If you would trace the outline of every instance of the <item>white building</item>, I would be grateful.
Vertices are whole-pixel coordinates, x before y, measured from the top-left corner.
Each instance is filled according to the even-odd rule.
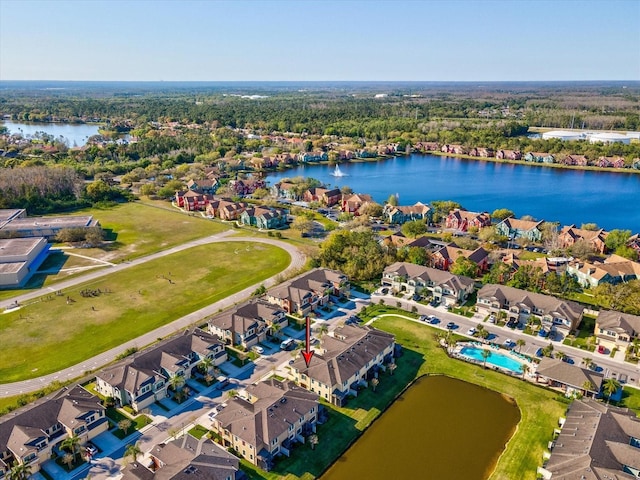
[[[623,134],[612,132],[605,132],[603,133],[597,133],[589,135],[589,141],[592,143],[615,143],[630,144],[631,138],[628,136]]]
[[[35,238],[22,238],[0,239],[0,288],[5,287],[15,288],[24,285],[32,275],[44,261],[47,257],[50,246],[44,237],[39,237]]]
[[[585,134],[581,132],[570,131],[556,130],[545,132],[541,135],[543,139],[559,139],[563,141],[573,141],[582,140],[586,138]]]

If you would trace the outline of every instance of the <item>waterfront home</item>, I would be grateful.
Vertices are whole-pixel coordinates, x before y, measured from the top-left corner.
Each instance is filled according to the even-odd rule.
[[[488,212],[477,213],[459,209],[453,209],[448,215],[445,220],[445,227],[448,229],[453,229],[461,231],[466,231],[471,227],[480,228],[491,226],[491,218]]]
[[[616,348],[625,351],[632,341],[640,337],[640,316],[609,310],[601,310],[596,318],[595,333],[598,345],[602,345],[610,349]]]
[[[0,287],[6,287],[15,288],[23,286],[39,268],[46,259],[49,253],[50,245],[44,237],[33,237],[29,238],[18,238],[0,239]]]
[[[309,162],[313,162],[328,161],[328,154],[325,152],[317,150],[319,151],[307,152],[302,152],[298,154],[297,158],[299,162],[305,163]]]
[[[566,165],[577,166],[587,166],[589,162],[587,158],[583,155],[567,155],[562,159],[562,163]]]
[[[591,262],[575,261],[568,264],[566,268],[567,273],[576,277],[577,281],[584,287],[595,287],[603,283],[616,284],[633,280],[640,279],[640,263],[632,261],[620,256],[614,254],[605,259],[604,262]]]
[[[525,162],[546,163],[555,163],[555,157],[551,154],[547,153],[535,152],[527,152],[522,158]]]
[[[476,275],[489,269],[489,253],[481,247],[473,250],[462,249],[453,243],[442,247],[433,252],[431,256],[431,260],[432,266],[441,270],[449,270],[458,258],[462,256],[475,263],[478,267]]]
[[[476,157],[480,157],[487,158],[494,157],[495,153],[495,151],[491,148],[474,147],[469,150],[468,155]]]
[[[640,471],[640,421],[632,410],[609,406],[590,399],[573,400],[564,417],[560,419],[560,430],[555,431],[556,437],[549,443],[550,451],[542,467],[538,467],[537,472],[543,480],[578,479],[592,480],[605,479],[612,480],[637,479]]]
[[[376,158],[378,157],[378,153],[376,149],[364,148],[362,149],[358,149],[356,152],[356,158]]]
[[[552,296],[527,291],[507,286],[492,284],[486,284],[477,293],[477,301],[476,306],[479,313],[483,315],[497,314],[501,312],[505,314],[508,322],[514,324],[521,323],[525,324],[533,315],[541,320],[542,327],[550,331],[559,331],[566,336],[572,331],[576,330],[582,320],[583,308],[575,302],[562,300]]]
[[[245,196],[253,194],[257,189],[266,187],[266,184],[264,180],[260,178],[255,178],[251,177],[253,178],[242,180],[238,179],[229,181],[228,186],[230,191],[235,195],[241,196]]]
[[[431,294],[434,299],[445,304],[462,304],[474,290],[474,282],[471,278],[455,275],[444,271],[405,262],[397,262],[385,268],[382,276],[381,285],[390,287],[394,293],[416,294],[420,295]]]
[[[241,346],[248,349],[260,342],[264,341],[268,333],[284,328],[289,324],[284,310],[272,304],[259,300],[254,300],[212,317],[208,322],[209,331],[233,346]]]
[[[537,367],[536,372],[536,376],[537,382],[541,382],[555,388],[561,388],[567,397],[587,395],[595,396],[599,395],[604,379],[604,375],[595,371],[565,362],[559,359],[543,357]]]
[[[495,158],[499,159],[514,160],[519,160],[523,157],[522,156],[521,152],[517,150],[516,151],[510,150],[498,150],[497,152],[496,150]]]
[[[334,206],[340,202],[342,195],[341,191],[337,188],[331,189],[318,187],[307,190],[303,195],[303,200],[307,202],[318,202],[328,207]]]
[[[542,225],[545,221],[531,221],[509,217],[499,222],[495,227],[498,234],[513,240],[523,238],[533,242],[540,242],[542,239]]]
[[[321,344],[316,350],[309,363],[308,368],[303,357],[298,357],[291,366],[290,373],[290,378],[303,388],[338,406],[343,406],[349,395],[357,396],[358,387],[367,385],[369,380],[378,376],[379,372],[385,369],[385,365],[393,362],[395,339],[393,335],[367,326],[363,327],[355,326],[344,326],[336,329],[330,334],[322,337]]]
[[[288,313],[302,317],[329,303],[331,296],[339,297],[348,296],[350,288],[350,284],[347,276],[337,271],[321,268],[316,268],[268,290],[264,297],[267,302],[280,306]]]
[[[438,143],[434,142],[417,142],[417,143],[413,145],[413,149],[419,152],[436,152],[440,151],[440,146]]]
[[[149,458],[148,467],[134,460],[125,466],[121,480],[183,480],[189,478],[219,480],[234,480],[241,477],[239,473],[239,459],[205,436],[199,439],[188,433],[180,438],[156,445],[148,452]]]
[[[0,417],[0,478],[7,477],[13,465],[28,465],[33,473],[39,472],[42,463],[52,458],[54,454],[61,455],[60,448],[63,441],[72,436],[80,437],[79,446],[83,445],[108,429],[108,421],[105,414],[105,407],[100,404],[100,399],[77,385],[72,387],[65,387],[59,391],[30,405]]]
[[[341,208],[343,212],[348,213],[355,215],[360,215],[360,209],[365,205],[371,203],[375,203],[370,195],[366,194],[349,194],[347,195],[343,195],[341,203]]]
[[[224,344],[219,337],[197,328],[161,342],[149,349],[129,357],[113,366],[107,367],[96,374],[96,391],[106,397],[112,397],[118,406],[130,405],[135,411],[139,411],[168,396],[167,388],[174,377],[179,377],[185,381],[191,377],[195,368],[205,357],[211,360],[214,365],[219,365],[227,360]]]
[[[610,157],[600,156],[596,162],[597,167],[610,168],[625,168],[625,159],[620,156],[616,156]]]
[[[446,144],[441,147],[441,152],[445,153],[456,154],[466,155],[468,152],[467,148],[461,145],[452,145]]]
[[[272,379],[267,381],[251,385],[239,392],[237,396],[226,402],[227,406],[212,419],[212,431],[216,433],[216,439],[224,448],[232,448],[243,458],[252,464],[268,471],[273,467],[276,456],[281,455],[289,456],[292,448],[296,443],[304,443],[306,437],[315,432],[319,406],[317,395],[297,386],[291,382],[279,382]]]
[[[411,206],[393,206],[389,204],[386,204],[383,209],[383,215],[387,223],[394,224],[402,224],[409,221],[422,220],[426,222],[430,221],[432,214],[431,208],[420,202],[418,202]]]
[[[272,195],[277,198],[283,198],[289,200],[295,201],[299,200],[299,195],[297,185],[293,183],[287,182],[277,182],[272,186],[270,190]]]
[[[204,194],[214,195],[219,185],[218,180],[214,177],[215,178],[204,179],[200,179],[196,180],[192,179],[187,182],[187,188],[191,191],[199,193]]]
[[[563,227],[558,236],[558,240],[561,248],[569,248],[577,242],[582,241],[587,242],[592,247],[594,251],[601,254],[606,251],[606,245],[605,243],[608,233],[602,229],[592,230],[587,230],[578,228],[574,225],[571,225]]]
[[[287,215],[285,211],[281,209],[276,209],[265,207],[251,207],[244,210],[240,215],[239,219],[242,224],[247,225],[254,226],[261,229],[277,229],[287,227]]]

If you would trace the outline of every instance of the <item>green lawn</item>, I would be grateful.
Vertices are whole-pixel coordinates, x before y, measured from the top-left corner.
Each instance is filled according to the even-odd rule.
[[[498,463],[490,479],[536,479],[536,469],[542,462],[542,453],[567,405],[556,392],[535,386],[521,380],[457,360],[451,360],[433,338],[437,330],[426,325],[407,321],[398,317],[384,317],[375,321],[374,326],[394,334],[398,343],[403,345],[404,355],[397,360],[398,367],[393,375],[383,374],[376,392],[368,389],[360,393],[357,398],[350,400],[346,408],[339,408],[325,404],[329,410],[329,422],[318,427],[319,444],[314,451],[308,445],[296,446],[291,457],[280,460],[271,473],[264,472],[243,462],[243,469],[251,479],[316,479],[378,416],[412,380],[426,374],[444,374],[501,392],[515,399],[521,411],[521,420],[515,433]],[[370,306],[361,317],[368,319],[378,314],[396,311],[393,307]]]
[[[209,432],[209,430],[203,426],[199,424],[197,424],[188,432],[189,434],[198,439],[200,439]]]
[[[61,296],[48,295],[14,312],[3,314],[0,326],[0,343],[5,351],[20,352],[20,355],[0,355],[0,384],[36,377],[68,367],[139,336],[267,278],[285,269],[290,261],[289,253],[271,245],[248,243],[224,243],[199,246],[104,277],[93,282],[65,290]],[[85,298],[80,293],[87,289],[101,294]]]

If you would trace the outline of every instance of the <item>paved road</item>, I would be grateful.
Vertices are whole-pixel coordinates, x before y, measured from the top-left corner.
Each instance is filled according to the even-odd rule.
[[[137,348],[145,346],[200,321],[204,318],[246,299],[263,283],[267,288],[275,283],[276,275],[266,280],[255,284],[226,298],[178,319],[166,325],[87,360],[58,372],[28,380],[0,385],[0,397],[12,396],[37,390],[57,380],[64,381],[82,376],[87,371],[96,369],[111,362],[120,354],[129,348]],[[282,248],[290,254],[291,262],[284,273],[295,271],[304,265],[305,257],[296,247],[282,241],[268,238],[240,237],[228,237],[235,232],[230,230],[225,232],[186,243],[179,246],[125,263],[117,265],[22,295],[0,303],[0,307],[9,305],[16,300],[20,303],[24,303],[39,296],[67,288],[128,268],[190,248],[200,245],[218,242],[255,242],[269,244]]]

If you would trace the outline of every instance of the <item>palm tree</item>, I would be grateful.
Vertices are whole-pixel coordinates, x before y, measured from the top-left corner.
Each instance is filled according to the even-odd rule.
[[[177,392],[178,391],[184,386],[185,382],[185,380],[183,376],[177,375],[173,375],[170,379],[169,383],[172,389]]]
[[[588,394],[589,391],[593,391],[595,388],[595,386],[591,381],[587,380],[582,385],[583,389],[585,390],[585,394]]]
[[[278,338],[279,338],[281,329],[282,329],[281,325],[278,323],[272,323],[270,327],[270,331],[272,336]]]
[[[518,351],[520,354],[522,347],[526,345],[526,341],[523,339],[518,339],[516,342],[516,344],[518,348]]]
[[[522,372],[522,378],[524,379],[526,374],[530,371],[530,366],[527,364],[522,364],[521,368]]]
[[[393,375],[393,371],[397,368],[397,364],[392,362],[393,363],[388,364],[388,367],[390,375]]]
[[[79,452],[80,439],[76,434],[66,438],[61,444],[61,448],[68,450],[72,455],[75,460],[76,453]]]
[[[328,327],[326,324],[322,324],[319,330],[319,337],[322,338],[322,336],[323,336],[328,333]]]
[[[377,387],[379,383],[379,379],[374,377],[373,379],[372,377],[371,383],[373,391],[375,392]]]
[[[617,392],[621,385],[616,379],[612,378],[607,378],[604,383],[603,388],[603,389],[607,396],[607,404],[609,403],[611,396]]]
[[[132,457],[134,462],[136,462],[138,456],[143,453],[142,452],[137,442],[133,444],[131,444],[127,445],[125,452],[125,457],[130,456]]]
[[[584,357],[583,360],[583,362],[586,368],[589,368],[593,362],[593,360],[589,357]]]
[[[317,434],[312,434],[308,437],[312,450],[316,449],[315,448],[315,444],[316,446],[318,443],[318,438]]]
[[[202,359],[199,363],[198,367],[204,374],[208,374],[210,371],[212,367],[214,362],[213,361],[210,357],[206,356],[202,358]]]
[[[491,355],[492,354],[490,350],[487,349],[483,349],[481,353],[482,356],[484,361],[484,367],[486,370],[486,364],[487,360]]]
[[[31,466],[26,464],[16,463],[11,469],[8,474],[7,479],[10,480],[26,480],[30,477],[31,473]]]
[[[567,357],[565,353],[561,351],[557,351],[555,355],[556,358],[560,360],[564,360]]]

